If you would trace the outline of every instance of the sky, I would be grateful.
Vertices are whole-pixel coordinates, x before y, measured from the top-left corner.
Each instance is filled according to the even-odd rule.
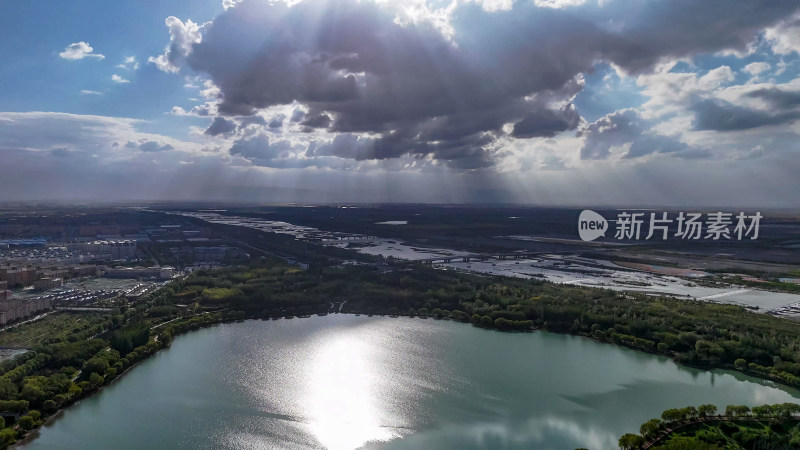
[[[228,0],[4,1],[0,10],[0,201],[210,201],[332,203],[342,202],[511,203],[576,206],[799,208],[800,202],[800,4],[795,0],[401,0]]]

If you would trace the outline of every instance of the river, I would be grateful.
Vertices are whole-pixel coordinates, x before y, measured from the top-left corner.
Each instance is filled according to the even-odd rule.
[[[722,408],[729,404],[755,405],[798,400],[800,392],[728,371],[704,371],[678,366],[668,359],[572,336],[543,333],[501,333],[454,322],[419,319],[332,315],[324,317],[270,321],[250,321],[216,326],[177,337],[170,348],[145,361],[101,393],[78,403],[47,427],[25,449],[198,448],[259,449],[263,448],[394,449],[614,449],[621,434],[637,431],[640,424],[669,408],[712,403]]]

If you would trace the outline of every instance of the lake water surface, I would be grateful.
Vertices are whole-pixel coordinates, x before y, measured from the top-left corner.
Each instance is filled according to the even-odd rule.
[[[544,333],[501,333],[454,322],[416,319],[336,315],[304,319],[257,321],[221,325],[177,337],[170,348],[145,361],[101,393],[69,409],[25,449],[187,448],[392,449],[614,449],[621,434],[638,431],[639,425],[669,408],[705,403],[754,405],[798,400],[800,392],[727,371],[706,372],[679,366],[667,359],[577,337]]]

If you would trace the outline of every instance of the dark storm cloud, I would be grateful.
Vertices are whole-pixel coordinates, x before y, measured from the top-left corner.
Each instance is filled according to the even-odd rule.
[[[764,28],[789,16],[800,7],[795,0],[770,0],[761,2],[748,0],[661,0],[644,2],[617,1],[610,4],[608,8],[598,8],[596,19],[598,23],[604,20],[617,24],[622,30],[614,33],[618,40],[608,40],[602,43],[604,57],[631,71],[645,71],[662,57],[680,57],[703,53],[711,53],[724,49],[744,50]]]
[[[800,105],[800,92],[783,90],[778,88],[764,88],[747,93],[749,97],[758,98],[766,101],[774,107],[781,109],[791,109]]]
[[[611,2],[602,7],[592,6],[565,9],[537,8],[530,2],[517,2],[511,11],[486,12],[478,4],[459,4],[450,18],[455,33],[450,41],[436,28],[427,23],[399,25],[392,8],[368,2],[308,0],[291,7],[283,3],[247,0],[229,9],[204,28],[202,42],[192,44],[186,61],[194,70],[207,73],[220,90],[219,113],[230,116],[249,115],[262,108],[299,102],[309,109],[306,115],[297,109],[291,118],[306,130],[325,129],[335,133],[369,133],[376,137],[359,149],[347,151],[334,146],[331,152],[372,159],[394,158],[406,154],[435,157],[453,167],[468,168],[484,167],[496,160],[495,140],[505,135],[504,125],[513,124],[513,138],[549,137],[576,128],[581,120],[577,111],[567,104],[578,89],[568,89],[579,74],[590,72],[597,61],[610,61],[632,72],[644,71],[664,57],[680,57],[732,48],[742,49],[757,36],[758,31],[797,10],[797,1],[777,0],[765,3],[740,0]],[[625,136],[608,132],[583,147],[583,158],[605,158],[611,145]],[[600,132],[587,129],[590,138]]]
[[[253,164],[268,167],[273,167],[273,161],[288,157],[288,152],[292,150],[293,146],[291,142],[284,140],[277,140],[271,139],[267,134],[260,134],[249,138],[243,138],[236,141],[229,151],[229,154],[233,156],[239,156],[252,162]]]
[[[255,166],[287,169],[292,168],[322,167],[331,165],[331,163],[317,157],[322,155],[307,154],[308,158],[299,158],[294,155],[302,152],[304,148],[287,140],[272,138],[266,134],[259,134],[254,136],[237,140],[228,152],[232,156],[237,156],[245,159]],[[311,149],[315,146],[312,142]]]
[[[709,99],[698,102],[691,108],[695,114],[693,125],[695,130],[733,131],[750,129],[765,126],[785,124],[800,118],[800,112],[791,111],[787,112],[771,113],[764,111],[737,106],[725,101],[717,99]]]
[[[300,123],[304,130],[309,132],[314,130],[316,128],[328,128],[331,123],[331,118],[326,114],[318,114],[313,116],[307,116]]]
[[[217,136],[221,134],[227,134],[231,133],[237,129],[237,125],[234,121],[226,119],[222,117],[215,117],[213,121],[205,131],[204,134],[212,136]]]
[[[580,116],[575,107],[570,104],[561,110],[557,111],[546,109],[530,112],[520,121],[515,124],[513,129],[512,136],[519,138],[542,137],[553,137],[558,133],[563,131],[575,129],[578,125],[580,120]]]

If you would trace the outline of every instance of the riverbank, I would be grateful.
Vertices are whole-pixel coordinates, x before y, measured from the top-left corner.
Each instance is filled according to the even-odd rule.
[[[724,448],[734,450],[740,450],[756,448],[799,448],[800,439],[800,403],[778,403],[749,407],[745,405],[728,405],[722,413],[715,415],[718,408],[712,404],[671,409],[663,411],[660,417],[652,419],[642,424],[639,429],[639,434],[628,433],[619,438],[619,449],[624,450],[646,450],[652,448]],[[658,445],[666,440],[666,447]]]
[[[82,401],[100,394],[107,388],[117,383],[137,367],[162,350],[169,347],[165,346],[156,351],[147,358],[141,360],[127,367],[123,372],[116,376],[106,384],[99,387],[94,391],[87,395],[64,407],[59,409],[54,413],[46,418],[41,425],[31,430],[22,438],[8,448],[19,448],[27,444],[36,439],[39,435],[39,431],[42,427],[46,427],[53,424],[57,420],[64,415],[67,410],[78,406]],[[227,323],[231,323],[234,321],[226,322],[222,321],[220,322],[210,323],[205,326],[212,326]],[[183,333],[187,333],[200,328],[192,330],[188,330]],[[156,335],[153,340],[157,341],[158,335]]]
[[[196,448],[206,441],[227,449],[236,443],[262,449],[281,442],[307,448],[360,448],[360,444],[349,439],[399,439],[385,448],[480,448],[472,430],[494,430],[509,439],[535,440],[541,435],[545,446],[532,441],[525,448],[611,448],[622,433],[637,428],[642,420],[672,406],[699,401],[756,405],[761,397],[773,402],[792,401],[800,396],[797,390],[786,391],[752,378],[687,369],[660,358],[574,336],[549,333],[496,333],[444,320],[420,320],[348,314],[313,316],[302,320],[250,321],[223,324],[176,337],[168,350],[125,376],[125,380],[84,401],[46,429],[30,450],[47,449],[57,443],[63,448],[112,448],[151,448],[155,446]],[[574,436],[560,425],[581,431]],[[138,437],[146,427],[148,436]]]
[[[381,274],[367,267],[303,271],[294,267],[271,263],[267,265],[199,271],[152,294],[119,315],[99,316],[92,326],[78,332],[66,330],[57,343],[43,346],[36,362],[7,371],[1,376],[19,388],[29,382],[44,383],[38,373],[53,374],[53,369],[81,368],[82,378],[70,384],[62,383],[55,373],[41,387],[57,392],[48,406],[64,407],[108,384],[157,351],[169,345],[173,337],[195,328],[236,320],[303,317],[334,312],[447,319],[505,332],[539,330],[588,337],[595,340],[670,358],[678,364],[705,369],[725,368],[794,386],[800,385],[800,363],[792,359],[800,348],[800,324],[750,312],[740,307],[632,295],[597,289],[499,277],[482,277],[422,267]],[[19,396],[11,399],[26,401],[22,410],[48,410],[42,397]],[[79,356],[64,359],[61,355],[68,351]]]
[[[49,426],[64,416],[67,410],[79,407],[81,403],[90,398],[98,396],[108,388],[115,384],[151,357],[170,347],[165,345],[147,357],[132,365],[108,383],[77,401],[49,416],[43,424],[30,432],[10,448],[18,448],[23,447],[37,438],[41,428]],[[600,340],[590,336],[566,333],[555,333],[539,328],[532,328],[528,330],[516,330],[512,329],[502,330],[482,327],[477,324],[473,324],[474,327],[491,331],[498,331],[504,333],[526,333],[538,331],[555,334],[585,338],[593,342],[604,344],[614,344],[610,342]],[[171,336],[171,340],[177,337],[202,329],[215,326],[243,322],[243,319],[221,318],[219,321],[205,323],[200,326],[182,331]],[[363,314],[366,317],[381,317],[394,319],[405,318],[436,321],[460,322],[447,317],[414,316],[402,315]],[[267,321],[280,320],[298,320],[307,319],[313,316],[287,316],[256,319],[244,319],[245,320]],[[672,360],[677,365],[707,371],[712,370],[699,367],[695,367]],[[633,348],[639,352],[661,357],[657,352],[649,352]],[[363,316],[356,313],[342,313],[353,316]],[[621,345],[612,345],[612,347],[631,348]],[[314,316],[323,316],[329,314],[318,314]],[[158,334],[152,338],[158,340]],[[784,386],[791,387],[783,383],[778,383]]]

